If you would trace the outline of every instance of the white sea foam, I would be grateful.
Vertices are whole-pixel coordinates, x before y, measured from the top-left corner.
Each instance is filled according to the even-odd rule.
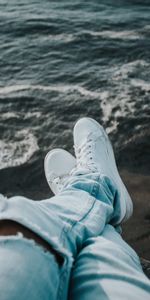
[[[130,86],[125,84],[119,88],[119,85],[117,93],[116,90],[112,88],[110,93],[105,94],[105,98],[102,100],[101,104],[101,108],[103,112],[103,116],[102,119],[104,123],[107,123],[107,132],[110,133],[116,129],[119,123],[119,121],[117,121],[119,117],[125,117],[125,118],[134,114],[135,110],[135,103],[134,99],[133,102],[131,97],[130,90]],[[110,121],[108,125],[108,120],[109,122],[111,119],[111,123]]]
[[[85,31],[85,33],[87,33],[91,35],[91,36],[100,37],[104,37],[114,39],[132,40],[136,40],[142,38],[142,35],[133,30],[125,31],[117,31],[105,30],[103,31],[97,31],[99,32],[93,31]]]
[[[65,42],[67,43],[75,40],[76,38],[77,37],[73,34],[61,33],[63,34],[58,34],[54,35],[53,33],[53,35],[51,34],[45,35],[39,39],[39,36],[38,38],[37,36],[38,42],[51,41],[57,42],[61,42],[61,41],[65,43]]]
[[[112,114],[112,112],[113,106],[111,102],[110,100],[109,102],[109,98],[107,99],[105,99],[105,101],[101,103],[101,108],[103,112],[103,116],[102,119],[105,124],[110,118],[111,120]],[[114,131],[115,130],[116,130],[118,123],[115,119],[113,120],[112,120],[110,125],[108,126],[107,124],[107,128],[106,130],[108,134]]]
[[[1,113],[1,119],[3,120],[7,120],[11,118],[19,119],[17,118],[19,118],[19,114],[14,112],[4,112],[6,113]]]
[[[109,101],[110,96],[111,96],[109,92],[108,91],[104,91],[106,92],[103,92],[101,99],[101,108],[103,111],[103,120],[104,122],[107,121],[111,114],[112,108],[112,106]]]
[[[0,117],[2,121],[4,121],[8,120],[12,118],[17,119],[23,118],[25,119],[36,118],[40,118],[41,114],[41,112],[40,111],[34,112],[34,111],[32,112],[27,112],[26,114],[19,112],[20,113],[12,112],[7,112],[1,113],[1,116]]]
[[[16,134],[14,138],[15,142],[9,142],[7,143],[2,140],[0,140],[0,169],[8,167],[20,165],[28,161],[35,152],[39,149],[36,138],[35,137],[32,133],[25,129],[18,132]]]
[[[143,29],[148,31],[149,34],[150,28],[150,23],[149,25],[145,25]]]
[[[101,108],[103,112],[102,120],[105,124],[110,119],[112,118],[112,111],[116,103],[114,102],[115,103],[114,106],[111,100],[112,95],[111,94],[109,91],[104,91],[101,96]],[[109,126],[107,124],[107,132],[108,134],[112,132],[117,129],[118,122],[114,119]]]
[[[150,82],[147,82],[143,80],[136,79],[132,79],[131,82],[132,85],[136,87],[139,87],[143,90],[147,92],[149,92],[150,90]]]
[[[10,86],[0,87],[0,94],[5,95],[13,93],[18,92],[25,90],[28,90],[30,87],[30,85],[14,85]]]
[[[16,86],[11,86],[1,87],[0,90],[0,94],[7,95],[13,93],[29,90],[40,90],[49,92],[53,91],[61,93],[73,92],[77,91],[79,93],[84,96],[89,96],[92,98],[99,98],[101,97],[101,93],[100,92],[92,91],[78,85],[55,85],[51,86],[35,85],[14,85]]]
[[[113,76],[113,79],[118,80],[123,79],[127,79],[129,75],[136,71],[138,67],[139,68],[143,68],[142,67],[146,68],[149,67],[149,63],[144,60],[136,60],[131,62],[121,65],[123,66],[113,68],[112,72]]]
[[[147,25],[137,32],[136,30],[124,30],[120,31],[108,30],[97,31],[87,30],[82,31],[81,34],[77,34],[65,33],[53,35],[50,34],[46,36],[42,36],[44,37],[40,39],[43,40],[48,40],[57,41],[70,42],[76,40],[78,36],[82,34],[83,33],[91,35],[91,36],[109,38],[114,39],[131,40],[135,40],[142,39],[143,37],[143,30],[145,30],[149,31],[150,27],[150,25]]]
[[[39,111],[35,112],[28,112],[24,115],[24,119],[34,118],[38,118],[37,119],[41,117],[41,112]]]
[[[48,40],[56,42],[66,42],[66,43],[74,41],[79,37],[81,38],[82,37],[82,33],[88,34],[92,36],[99,37],[109,38],[113,39],[132,40],[142,39],[142,33],[134,31],[136,30],[116,31],[108,30],[98,31],[86,30],[84,31],[83,31],[79,34],[68,33],[56,34],[55,35],[51,34],[46,35],[40,38],[40,41],[48,41]]]
[[[46,37],[45,38],[49,40],[58,41],[58,42],[61,41],[66,42],[70,42],[74,40],[75,40],[76,37],[72,34],[59,34],[55,35],[49,35]]]

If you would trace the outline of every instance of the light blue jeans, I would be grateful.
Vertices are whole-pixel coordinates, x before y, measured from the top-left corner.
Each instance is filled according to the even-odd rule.
[[[21,235],[15,236],[0,237],[0,299],[5,300],[16,300],[20,299],[43,300],[67,299],[69,289],[69,300],[90,299],[125,299],[148,300],[150,297],[150,282],[143,273],[139,260],[136,254],[122,239],[113,226],[107,224],[116,222],[120,212],[119,197],[115,186],[107,177],[97,174],[86,174],[74,174],[60,194],[52,198],[41,201],[35,201],[19,196],[8,199],[0,197],[0,220],[4,220],[9,219],[18,222],[32,230],[49,243],[58,254],[62,257],[64,262],[61,266],[56,263],[54,256],[32,241],[25,238]]]

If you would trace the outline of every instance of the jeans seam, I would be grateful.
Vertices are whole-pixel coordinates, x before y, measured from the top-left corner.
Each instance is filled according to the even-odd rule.
[[[63,228],[61,233],[61,237],[60,237],[62,241],[62,245],[64,245],[65,238],[66,234],[67,234],[72,231],[72,230],[78,222],[82,221],[83,218],[87,216],[93,207],[93,206],[95,203],[95,199],[92,199],[94,201],[91,201],[91,198],[93,196],[89,195],[88,198],[88,211],[77,220],[70,222],[70,220],[66,220],[68,221],[70,226],[66,225]],[[80,212],[81,215],[83,211],[84,211],[87,204],[82,208],[82,210]]]

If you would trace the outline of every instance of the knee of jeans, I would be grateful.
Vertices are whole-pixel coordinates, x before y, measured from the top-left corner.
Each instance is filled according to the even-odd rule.
[[[5,237],[0,237],[0,242],[0,298],[10,300],[22,299],[23,300],[28,298],[33,300],[38,298],[41,293],[41,300],[55,299],[54,295],[56,292],[59,281],[58,267],[54,260],[53,256],[49,253],[45,252],[40,246],[36,245],[34,241],[25,239],[20,236],[9,236]],[[52,299],[50,296],[52,293]],[[46,293],[47,291],[48,297]]]

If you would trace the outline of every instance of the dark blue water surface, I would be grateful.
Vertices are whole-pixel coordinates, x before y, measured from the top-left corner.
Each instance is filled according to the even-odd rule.
[[[104,125],[118,147],[134,136],[140,134],[149,128],[150,104],[150,0],[140,0],[117,0],[91,0],[58,1],[40,0],[0,0],[0,152],[1,168],[23,163],[29,160],[33,154],[39,153],[43,154],[54,146],[67,146],[70,150],[72,142],[71,131],[75,120],[81,116],[88,115],[94,117]]]

